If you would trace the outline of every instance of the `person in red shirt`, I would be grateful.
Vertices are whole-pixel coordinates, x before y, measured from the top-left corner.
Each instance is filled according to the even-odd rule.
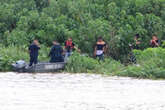
[[[154,48],[155,47],[159,47],[160,43],[159,45],[159,40],[156,35],[154,35],[151,40],[150,43],[150,45]]]
[[[67,41],[65,43],[65,60],[67,60],[69,56],[71,56],[72,53],[75,48],[75,44],[73,42],[71,37],[69,37]]]

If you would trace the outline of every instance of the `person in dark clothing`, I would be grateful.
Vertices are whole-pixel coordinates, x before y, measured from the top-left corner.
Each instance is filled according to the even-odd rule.
[[[140,35],[138,34],[136,34],[134,38],[135,44],[134,42],[133,49],[140,49],[140,46],[139,46],[141,43],[139,39],[140,39]]]
[[[140,49],[140,43],[141,45],[140,36],[139,34],[136,34],[134,38],[134,42],[133,43],[129,45],[130,49],[130,51],[128,55],[129,55],[129,59],[130,63],[136,64],[137,60],[136,62],[136,57],[133,52],[133,49]]]
[[[63,56],[62,53],[63,55],[63,50],[59,43],[57,41],[53,41],[53,47],[52,47],[50,52],[49,55],[51,57],[50,62],[53,63],[60,62],[64,62]]]
[[[99,58],[99,60],[104,60],[104,54],[106,50],[106,44],[101,37],[99,37],[95,47],[94,53],[94,57],[95,56]]]
[[[30,62],[29,66],[32,66],[33,64],[37,64],[38,60],[38,53],[40,48],[38,40],[34,40],[33,42],[29,47],[30,58]]]
[[[155,34],[152,38],[152,41],[151,39],[150,44],[152,48],[159,47],[160,46],[160,42],[157,36]]]

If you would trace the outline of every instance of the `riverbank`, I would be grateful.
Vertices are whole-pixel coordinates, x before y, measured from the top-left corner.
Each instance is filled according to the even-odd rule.
[[[25,74],[27,73],[19,74],[11,72],[9,73],[0,73],[0,103],[1,109],[6,110],[112,110],[110,109],[117,110],[164,110],[165,108],[164,104],[165,100],[165,94],[164,96],[165,86],[165,81],[158,81],[148,80],[140,79],[142,80],[137,79],[118,77],[102,77],[102,75],[90,74],[71,74],[67,73],[63,74],[64,73],[50,74]]]
[[[125,64],[115,60],[111,58],[107,58],[103,61],[99,62],[98,60],[91,58],[87,56],[81,56],[80,54],[76,53],[71,57],[67,64],[66,69],[67,72],[78,73],[95,73],[108,75],[115,76],[120,76],[142,78],[156,79],[159,78],[165,78],[165,49],[163,48],[149,48],[142,51],[140,50],[134,50],[133,53],[136,59],[136,64],[130,63],[126,65]],[[128,54],[128,62],[130,57]]]
[[[149,48],[142,51],[140,50],[134,50],[133,53],[135,55],[136,59],[136,64],[129,62],[126,64],[119,61],[117,61],[109,57],[105,58],[105,60],[100,62],[96,59],[92,58],[91,57],[82,55],[78,53],[74,53],[70,58],[67,63],[64,70],[63,71],[71,73],[94,73],[106,75],[115,76],[133,77],[140,78],[159,79],[165,79],[165,49],[163,48]],[[0,71],[12,71],[11,64],[18,60],[23,59],[28,62],[29,58],[28,53],[26,48],[14,47],[10,47],[6,48],[4,47],[0,47],[0,54],[1,52],[0,59]],[[49,49],[44,47],[42,47],[39,57],[39,61],[49,61],[48,55]],[[125,61],[129,61],[130,56],[128,55]],[[17,51],[17,54],[14,53]]]

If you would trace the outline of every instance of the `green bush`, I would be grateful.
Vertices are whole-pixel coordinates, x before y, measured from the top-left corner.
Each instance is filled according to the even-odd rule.
[[[67,64],[66,69],[67,72],[80,73],[97,73],[109,75],[125,76],[141,78],[165,78],[165,49],[161,48],[148,48],[143,51],[139,50],[134,50],[134,54],[135,54],[137,60],[137,64],[136,64],[125,66],[119,62],[116,61],[110,58],[106,58],[105,61],[99,61],[96,59],[91,58],[87,56],[81,56],[80,54],[76,53],[73,54],[73,56],[71,56]]]
[[[165,48],[165,40],[163,40],[162,45],[163,48]]]
[[[4,48],[6,47],[1,47],[0,50],[0,71],[7,71],[11,70],[11,64],[15,62],[16,61],[20,60],[21,59],[28,61],[28,54],[27,50],[26,50],[23,48],[16,47],[12,46],[14,47]]]
[[[90,72],[90,73],[94,71],[92,70],[95,70],[96,65],[100,63],[96,60],[92,58],[86,56],[82,56],[78,53],[74,53],[69,59],[67,63],[66,70],[66,71],[70,72],[79,73],[86,73]]]
[[[134,53],[136,57],[137,61],[137,65],[130,65],[126,67],[125,67],[124,71],[120,71],[117,75],[124,76],[136,77],[143,78],[165,78],[165,49],[161,48],[148,48],[143,51],[139,50],[134,50]]]
[[[153,34],[157,34],[160,40],[164,39],[165,32],[164,27],[165,29],[165,1],[163,0],[0,0],[0,41],[6,46],[15,45],[20,46],[25,45],[27,46],[35,38],[39,39],[42,44],[46,46],[50,46],[53,39],[57,40],[62,44],[69,36],[73,37],[73,40],[84,53],[92,54],[95,43],[98,36],[103,36],[103,37],[109,46],[109,55],[118,60],[123,60],[123,56],[127,55],[130,51],[129,46],[133,41],[133,36],[137,33],[139,33],[141,37],[141,43],[140,48],[144,49],[149,47],[149,42]]]
[[[165,55],[164,54],[165,52],[163,48],[151,49],[152,48],[147,49],[150,45],[149,41],[150,41],[153,34],[156,34],[160,40],[164,40],[165,30],[165,0],[0,0],[0,43],[4,44],[0,48],[0,63],[1,65],[0,70],[10,70],[10,64],[15,61],[23,58],[28,61],[28,57],[27,46],[31,43],[33,39],[38,39],[43,46],[40,52],[39,61],[48,61],[48,57],[47,57],[49,50],[46,46],[50,47],[52,44],[52,40],[58,40],[62,45],[67,38],[68,37],[72,37],[77,47],[79,47],[83,53],[93,54],[93,48],[95,44],[97,37],[102,36],[107,43],[109,48],[107,49],[109,50],[107,54],[113,58],[117,61],[111,59],[107,59],[103,62],[99,62],[94,59],[76,54],[71,57],[66,70],[72,72],[88,72],[108,74],[116,74],[129,76],[144,77],[164,77],[165,59],[164,61]],[[125,67],[118,61],[127,62],[128,55],[131,50],[128,44],[132,44],[134,41],[134,35],[139,32],[141,42],[140,49],[144,49],[144,51],[137,50],[133,51],[137,58],[137,62],[140,66],[138,67],[130,65]],[[161,47],[165,47],[165,43],[163,42]],[[18,55],[16,54],[18,51]]]
[[[159,67],[155,67],[155,66],[151,64],[149,65],[150,64],[147,64],[143,65],[142,66],[140,65],[136,66],[138,65],[128,66],[124,68],[126,69],[122,69],[124,70],[117,73],[116,74],[116,75],[121,76],[131,77],[144,78],[156,79],[157,78],[163,78],[164,80],[165,76],[165,68]]]
[[[165,68],[165,49],[163,48],[150,48],[146,49],[144,51],[138,50],[134,50],[134,53],[137,59],[137,63],[141,65],[147,65],[145,64],[152,65],[153,65],[157,67],[161,67]]]
[[[24,61],[29,62],[29,58],[28,49],[24,47],[19,47],[11,46],[6,48],[6,47],[1,46],[0,49],[0,71],[11,71],[12,67],[11,69],[11,64],[14,63],[19,60],[26,60]],[[49,49],[45,47],[42,46],[42,47],[39,53],[40,53],[39,56],[39,61],[48,61],[48,55]]]
[[[116,72],[121,70],[124,66],[118,62],[114,60],[110,59],[105,59],[105,61],[99,61],[96,59],[91,58],[87,56],[83,56],[77,53],[74,53],[73,56],[70,57],[68,62],[67,63],[66,70],[67,72],[80,73],[98,73],[110,75],[115,75]]]

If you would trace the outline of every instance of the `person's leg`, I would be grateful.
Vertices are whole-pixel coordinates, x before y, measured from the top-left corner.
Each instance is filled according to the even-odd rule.
[[[58,62],[64,62],[64,58],[61,56],[59,59],[61,60]]]
[[[52,63],[53,63],[53,59],[52,56],[49,62]]]
[[[133,53],[132,51],[129,55],[130,64],[131,63],[136,64],[136,57]]]
[[[67,62],[69,55],[70,57],[70,52],[66,52],[65,55],[65,59],[64,57],[66,63],[66,60]]]
[[[72,54],[72,52],[68,52],[68,56],[69,58]]]
[[[97,55],[96,58],[98,58],[99,61],[103,61],[104,59],[104,55],[103,54],[101,55]]]
[[[100,60],[104,61],[104,54],[103,54],[101,55],[100,56]]]
[[[35,66],[38,62],[38,56],[35,56],[34,61]]]
[[[55,63],[58,62],[64,62],[64,60],[62,56],[57,57],[55,59]]]
[[[30,56],[30,62],[29,66],[32,66],[34,62],[34,57],[32,56]]]

